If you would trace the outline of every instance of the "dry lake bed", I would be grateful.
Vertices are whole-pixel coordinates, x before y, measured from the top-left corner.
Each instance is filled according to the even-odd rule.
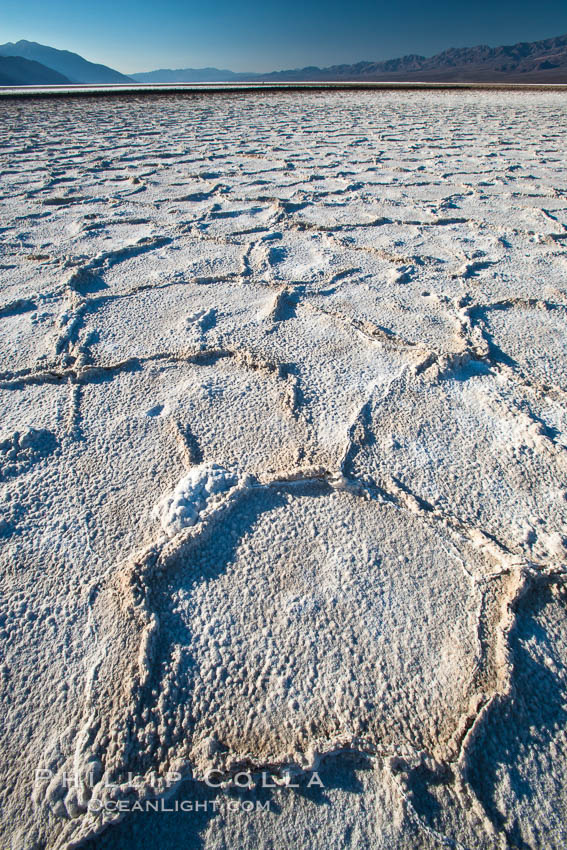
[[[567,615],[567,108],[564,92],[312,91],[26,100],[0,102],[0,449],[1,673],[0,786],[2,845],[16,850],[172,848],[179,850],[377,849],[559,850],[567,844]]]

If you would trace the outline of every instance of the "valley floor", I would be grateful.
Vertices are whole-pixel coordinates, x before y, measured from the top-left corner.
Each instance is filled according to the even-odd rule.
[[[3,641],[0,782],[3,844],[18,850],[166,848],[471,848],[563,848],[567,842],[566,565],[567,549],[567,112],[560,92],[258,92],[1,102],[0,265],[0,635]]]

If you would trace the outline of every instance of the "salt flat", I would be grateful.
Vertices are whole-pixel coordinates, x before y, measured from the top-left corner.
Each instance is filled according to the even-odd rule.
[[[3,845],[20,850],[148,848],[563,848],[567,842],[566,565],[567,549],[567,112],[561,92],[366,92],[255,93],[1,102],[0,422],[2,709],[0,782]],[[235,791],[235,776],[245,771],[256,787]],[[137,811],[159,797],[171,811]],[[180,811],[183,800],[201,803],[197,812]],[[224,789],[206,785],[213,773]]]

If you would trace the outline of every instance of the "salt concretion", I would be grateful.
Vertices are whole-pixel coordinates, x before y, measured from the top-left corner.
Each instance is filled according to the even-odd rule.
[[[205,510],[209,510],[221,499],[223,494],[237,483],[237,477],[215,463],[208,463],[193,467],[178,483],[173,492],[164,496],[154,510],[154,515],[159,517],[163,530],[167,535],[172,536],[186,527],[194,525]]]

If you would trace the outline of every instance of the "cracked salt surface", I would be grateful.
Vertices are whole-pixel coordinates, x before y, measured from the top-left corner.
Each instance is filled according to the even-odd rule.
[[[0,267],[0,519],[2,686],[1,772],[2,842],[14,848],[284,848],[563,848],[567,842],[566,646],[567,474],[566,354],[567,118],[560,93],[331,92],[94,100],[2,104],[2,252]],[[211,769],[229,786],[240,770],[252,772],[257,788],[243,797],[269,805],[252,813],[228,807],[229,793],[205,785]],[[156,798],[218,802],[191,814],[119,813],[115,804]],[[315,769],[324,787],[308,786]],[[172,771],[184,780],[168,787]]]

